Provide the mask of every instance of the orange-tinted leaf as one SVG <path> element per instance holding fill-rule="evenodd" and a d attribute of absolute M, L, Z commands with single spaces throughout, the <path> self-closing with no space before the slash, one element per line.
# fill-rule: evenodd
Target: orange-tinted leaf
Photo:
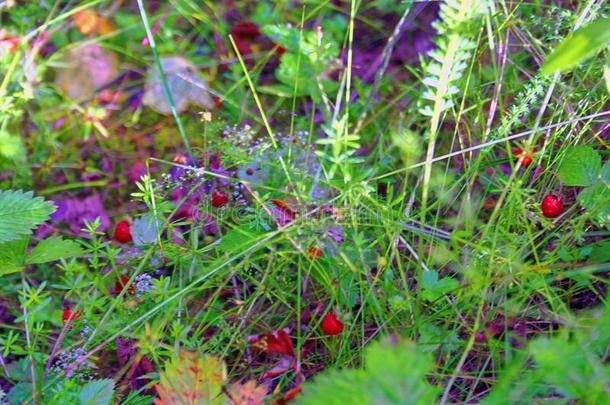
<path fill-rule="evenodd" d="M 222 394 L 222 387 L 226 379 L 226 366 L 223 361 L 216 357 L 208 355 L 201 355 L 193 352 L 181 351 L 179 356 L 166 366 L 165 370 L 160 373 L 160 382 L 156 387 L 159 398 L 154 401 L 154 405 L 177 405 L 181 404 L 204 405 L 220 405 L 224 403 L 225 398 Z"/>
<path fill-rule="evenodd" d="M 263 385 L 258 386 L 255 380 L 251 380 L 243 384 L 237 383 L 231 385 L 228 389 L 228 396 L 230 397 L 231 405 L 264 405 L 267 392 L 267 387 Z"/>
<path fill-rule="evenodd" d="M 102 16 L 98 16 L 98 20 L 96 29 L 99 34 L 103 35 L 108 34 L 115 31 L 116 29 L 113 23 L 108 19 Z"/>
<path fill-rule="evenodd" d="M 88 9 L 78 12 L 71 16 L 73 22 L 78 31 L 84 35 L 89 35 L 93 33 L 106 34 L 115 31 L 115 28 L 111 21 L 105 17 L 90 9 Z"/>
<path fill-rule="evenodd" d="M 78 12 L 72 15 L 71 18 L 75 26 L 82 35 L 88 35 L 94 33 L 96 29 L 98 22 L 98 15 L 95 11 L 90 9 L 86 9 Z"/>

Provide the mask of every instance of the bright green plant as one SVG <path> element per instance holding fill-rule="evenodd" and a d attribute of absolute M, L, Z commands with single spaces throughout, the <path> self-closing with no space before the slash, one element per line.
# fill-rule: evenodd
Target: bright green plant
<path fill-rule="evenodd" d="M 559 168 L 558 175 L 564 185 L 571 186 L 579 186 L 585 188 L 578 194 L 578 200 L 583 207 L 587 210 L 595 221 L 602 226 L 610 224 L 610 161 L 606 162 L 602 168 L 602 162 L 600 154 L 590 146 L 583 145 L 568 148 L 566 154 Z"/>

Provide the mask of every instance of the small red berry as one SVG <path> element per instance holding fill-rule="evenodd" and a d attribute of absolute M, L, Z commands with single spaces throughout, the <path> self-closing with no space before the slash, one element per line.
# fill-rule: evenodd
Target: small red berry
<path fill-rule="evenodd" d="M 211 203 L 214 208 L 218 208 L 223 206 L 227 204 L 229 201 L 229 197 L 227 193 L 222 190 L 216 189 L 215 189 L 212 194 L 211 199 Z"/>
<path fill-rule="evenodd" d="M 275 44 L 274 49 L 275 52 L 278 57 L 280 57 L 286 52 L 286 48 L 283 47 L 283 46 Z"/>
<path fill-rule="evenodd" d="M 548 194 L 550 195 L 545 196 L 541 204 L 541 210 L 543 215 L 548 218 L 554 218 L 558 216 L 562 213 L 564 209 L 564 205 L 561 199 L 553 194 Z"/>
<path fill-rule="evenodd" d="M 130 223 L 126 220 L 122 220 L 117 223 L 115 229 L 114 236 L 114 240 L 120 243 L 127 243 L 132 241 L 132 237 L 130 229 Z"/>
<path fill-rule="evenodd" d="M 308 248 L 308 250 L 309 258 L 313 260 L 313 259 L 317 259 L 323 256 L 323 251 L 319 248 L 317 248 L 312 246 Z"/>
<path fill-rule="evenodd" d="M 64 308 L 63 312 L 62 313 L 62 319 L 63 323 L 71 322 L 80 317 L 81 314 L 80 311 L 76 311 L 72 312 L 70 308 Z"/>
<path fill-rule="evenodd" d="M 115 290 L 116 294 L 120 294 L 128 283 L 129 281 L 129 277 L 123 274 L 121 274 L 119 278 L 115 283 Z M 127 287 L 127 293 L 131 295 L 135 294 L 135 288 L 133 283 Z"/>
<path fill-rule="evenodd" d="M 522 166 L 526 167 L 530 165 L 533 161 L 533 156 L 534 150 L 532 149 L 531 148 L 529 152 L 524 152 L 524 150 L 520 147 L 518 147 L 514 149 L 513 154 L 517 156 L 522 165 Z"/>
<path fill-rule="evenodd" d="M 343 324 L 337 317 L 336 313 L 332 312 L 327 314 L 324 318 L 321 323 L 321 328 L 325 335 L 330 336 L 338 335 L 342 333 L 343 329 Z"/>

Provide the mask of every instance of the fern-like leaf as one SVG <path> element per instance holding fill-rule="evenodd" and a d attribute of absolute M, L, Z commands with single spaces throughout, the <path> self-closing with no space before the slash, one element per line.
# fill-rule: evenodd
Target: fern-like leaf
<path fill-rule="evenodd" d="M 423 81 L 426 88 L 420 101 L 420 113 L 430 117 L 430 128 L 428 136 L 429 140 L 426 155 L 426 164 L 424 174 L 422 201 L 422 212 L 426 211 L 429 184 L 437 134 L 443 113 L 453 106 L 452 98 L 460 92 L 456 84 L 463 75 L 475 44 L 472 39 L 476 34 L 475 27 L 487 10 L 487 0 L 446 0 L 442 3 L 439 14 L 441 18 L 433 24 L 437 32 L 436 42 L 437 48 L 429 53 L 431 59 L 425 67 L 425 75 Z"/>
<path fill-rule="evenodd" d="M 424 100 L 432 101 L 431 105 L 424 101 L 420 111 L 424 115 L 431 117 L 431 133 L 436 133 L 442 112 L 452 107 L 453 103 L 451 97 L 459 93 L 459 89 L 454 85 L 463 75 L 475 44 L 470 38 L 469 34 L 475 31 L 471 28 L 487 10 L 486 0 L 448 0 L 442 3 L 439 14 L 440 19 L 433 24 L 437 32 L 436 48 L 429 53 L 430 61 L 425 67 L 425 76 L 423 80 L 426 89 L 423 95 Z"/>
<path fill-rule="evenodd" d="M 55 207 L 52 202 L 45 201 L 40 197 L 33 197 L 33 192 L 24 192 L 20 190 L 15 191 L 10 190 L 6 191 L 0 191 L 0 243 L 18 239 L 25 235 L 31 234 L 32 230 L 42 223 L 49 219 L 51 213 L 55 212 Z"/>

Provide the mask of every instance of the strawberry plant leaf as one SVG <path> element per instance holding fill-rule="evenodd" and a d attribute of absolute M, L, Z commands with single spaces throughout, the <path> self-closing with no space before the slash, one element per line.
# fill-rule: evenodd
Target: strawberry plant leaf
<path fill-rule="evenodd" d="M 409 342 L 401 341 L 386 341 L 372 343 L 366 350 L 364 369 L 336 370 L 329 373 L 323 377 L 304 384 L 302 396 L 297 398 L 296 404 L 302 405 L 325 404 L 343 404 L 347 403 L 362 404 L 426 404 L 435 402 L 437 395 L 437 390 L 426 381 L 426 376 L 433 366 L 432 362 L 426 354 L 416 350 L 415 345 Z"/>
<path fill-rule="evenodd" d="M 27 246 L 30 238 L 26 236 L 19 239 L 13 240 L 0 244 L 0 276 L 21 271 L 24 265 L 24 259 Z"/>
<path fill-rule="evenodd" d="M 33 197 L 33 192 L 24 192 L 20 190 L 16 191 L 9 190 L 7 191 L 0 191 L 0 243 L 18 239 L 25 235 L 29 235 L 35 227 L 46 221 L 55 210 L 55 206 L 50 202 L 44 201 L 42 197 Z"/>
<path fill-rule="evenodd" d="M 426 379 L 427 373 L 431 371 L 434 366 L 429 356 L 420 352 L 414 343 L 405 341 L 382 341 L 370 346 L 366 352 L 366 359 L 365 369 L 369 375 L 373 376 L 369 389 L 372 399 L 371 403 L 400 404 L 427 404 L 434 403 L 437 398 L 437 391 Z"/>
<path fill-rule="evenodd" d="M 605 263 L 610 262 L 610 240 L 597 243 L 591 246 L 592 251 L 589 257 L 592 262 L 597 263 Z"/>
<path fill-rule="evenodd" d="M 82 254 L 82 250 L 79 244 L 70 240 L 64 240 L 60 238 L 48 238 L 39 242 L 25 259 L 25 264 L 37 264 L 50 262 L 64 258 L 67 258 L 80 255 Z"/>
<path fill-rule="evenodd" d="M 543 372 L 544 380 L 555 387 L 568 399 L 580 399 L 584 403 L 604 403 L 603 397 L 607 398 L 606 385 L 608 381 L 607 373 L 599 360 L 590 356 L 583 356 L 581 344 L 574 342 L 566 342 L 558 338 L 536 340 L 529 345 L 529 352 Z M 566 368 L 566 364 L 571 365 Z"/>
<path fill-rule="evenodd" d="M 606 185 L 610 185 L 610 160 L 608 160 L 601 169 L 600 174 L 600 181 L 606 184 Z"/>
<path fill-rule="evenodd" d="M 547 58 L 542 68 L 542 72 L 546 74 L 552 74 L 558 71 L 565 71 L 570 69 L 594 55 L 603 48 L 610 42 L 610 18 L 601 18 L 575 31 L 565 38 Z"/>
<path fill-rule="evenodd" d="M 435 271 L 422 271 L 420 278 L 420 285 L 423 289 L 422 296 L 429 301 L 434 301 L 443 296 L 443 294 L 448 292 L 458 287 L 459 283 L 455 279 L 448 277 L 444 277 L 440 279 L 438 273 Z"/>
<path fill-rule="evenodd" d="M 570 186 L 590 186 L 595 183 L 601 168 L 601 157 L 594 149 L 589 146 L 583 145 L 579 145 L 568 149 L 559 169 L 558 176 L 565 185 Z"/>
<path fill-rule="evenodd" d="M 276 70 L 276 77 L 281 83 L 282 87 L 268 87 L 266 91 L 270 91 L 279 96 L 310 96 L 315 102 L 320 102 L 322 98 L 322 91 L 327 92 L 333 90 L 329 82 L 321 80 L 322 73 L 326 70 L 338 53 L 338 46 L 331 36 L 322 37 L 323 42 L 319 44 L 317 34 L 312 31 L 301 32 L 296 28 L 285 25 L 265 25 L 261 31 L 279 45 L 287 50 L 281 57 L 279 66 Z"/>
<path fill-rule="evenodd" d="M 610 224 L 610 186 L 602 182 L 598 182 L 594 186 L 585 188 L 578 196 L 578 200 L 591 216 L 592 219 L 601 226 Z"/>
<path fill-rule="evenodd" d="M 82 405 L 106 405 L 111 404 L 114 394 L 114 381 L 110 379 L 106 379 L 104 380 L 91 381 L 84 385 L 80 391 L 78 397 L 79 401 L 78 403 Z"/>
<path fill-rule="evenodd" d="M 310 382 L 304 383 L 303 392 L 295 401 L 295 405 L 316 405 L 320 404 L 335 405 L 342 405 L 347 403 L 358 404 L 365 404 L 370 403 L 366 391 L 366 376 L 363 370 L 354 369 L 348 370 L 334 370 L 327 373 L 321 378 L 316 378 Z"/>

